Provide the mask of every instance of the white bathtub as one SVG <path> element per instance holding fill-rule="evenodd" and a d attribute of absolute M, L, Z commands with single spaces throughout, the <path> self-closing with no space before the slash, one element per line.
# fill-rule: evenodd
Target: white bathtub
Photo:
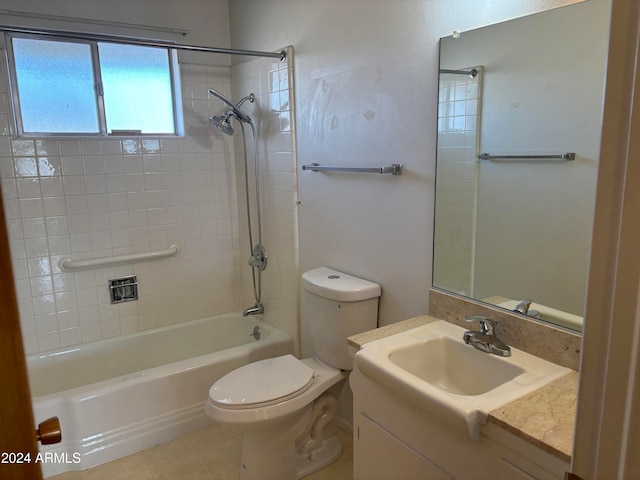
<path fill-rule="evenodd" d="M 275 327 L 250 317 L 245 318 L 238 314 L 226 314 L 45 353 L 26 356 L 36 424 L 51 416 L 59 416 L 62 432 L 62 444 L 40 447 L 42 453 L 51 452 L 53 461 L 42 465 L 45 477 L 72 470 L 83 470 L 179 437 L 211 423 L 203 412 L 209 387 L 224 374 L 247 363 L 292 352 L 292 339 Z M 255 340 L 251 335 L 255 326 L 260 326 L 261 340 Z"/>

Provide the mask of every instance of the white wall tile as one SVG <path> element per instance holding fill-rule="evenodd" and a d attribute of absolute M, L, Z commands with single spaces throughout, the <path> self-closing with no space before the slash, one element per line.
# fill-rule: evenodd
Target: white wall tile
<path fill-rule="evenodd" d="M 60 140 L 59 145 L 60 155 L 64 157 L 65 156 L 71 156 L 69 155 L 77 156 L 81 155 L 80 142 L 77 140 Z"/>
<path fill-rule="evenodd" d="M 71 175 L 84 175 L 84 164 L 83 160 L 81 156 L 63 156 L 61 159 L 62 170 L 62 174 L 66 176 Z"/>
<path fill-rule="evenodd" d="M 60 330 L 59 334 L 60 342 L 60 347 L 67 347 L 78 344 L 82 343 L 82 336 L 80 327 L 75 327 L 73 328 L 68 328 Z"/>
<path fill-rule="evenodd" d="M 104 174 L 105 172 L 104 160 L 100 152 L 100 146 L 99 142 L 87 142 L 83 141 L 83 157 L 84 171 L 86 175 L 95 174 Z M 96 145 L 97 154 L 88 154 L 84 152 L 85 148 L 84 146 L 85 142 L 91 145 Z"/>
<path fill-rule="evenodd" d="M 437 182 L 447 187 L 438 191 L 436 202 L 436 217 L 438 224 L 435 237 L 434 283 L 439 286 L 472 295 L 473 267 L 473 258 L 472 254 L 475 234 L 475 217 L 477 184 L 476 171 L 476 157 L 477 117 L 479 112 L 478 77 L 472 79 L 466 76 L 452 75 L 441 75 L 439 95 L 438 160 Z"/>
<path fill-rule="evenodd" d="M 36 335 L 37 341 L 38 350 L 39 352 L 56 349 L 61 347 L 59 332 L 55 331 L 42 334 Z"/>
<path fill-rule="evenodd" d="M 245 223 L 242 194 L 234 142 L 240 138 L 221 135 L 209 128 L 205 117 L 225 107 L 206 93 L 211 86 L 232 97 L 230 68 L 182 65 L 183 97 L 191 100 L 184 115 L 192 127 L 183 138 L 141 139 L 137 138 L 76 140 L 70 139 L 22 140 L 0 135 L 0 170 L 6 214 L 12 234 L 12 251 L 26 350 L 31 353 L 67 346 L 239 309 L 244 305 L 240 279 L 251 274 L 240 254 L 239 227 Z M 172 242 L 181 246 L 181 253 L 175 258 L 93 271 L 61 272 L 56 262 L 62 257 L 87 258 L 167 247 Z M 290 155 L 282 161 L 289 178 L 271 174 L 264 184 L 265 192 L 271 190 L 270 201 L 284 212 L 277 222 L 293 229 L 295 212 L 287 207 L 295 203 L 295 171 Z M 286 69 L 274 69 L 272 63 L 258 60 L 241 69 L 251 74 L 248 80 L 261 100 L 260 79 L 271 75 L 273 109 L 283 112 L 289 94 Z M 134 272 L 138 276 L 140 300 L 119 305 L 109 305 L 107 279 Z M 278 232 L 278 239 L 271 248 L 285 267 L 297 265 L 297 243 L 291 239 L 295 231 Z M 263 153 L 262 161 L 265 166 L 278 151 L 291 151 L 291 137 L 282 138 L 277 130 L 277 137 L 261 143 L 276 145 L 275 150 Z M 271 316 L 288 309 L 276 306 L 281 299 L 265 292 Z M 297 314 L 278 321 L 296 338 Z M 255 104 L 249 113 L 257 119 L 263 112 Z M 297 285 L 297 275 L 289 272 L 281 278 L 293 281 Z M 281 241 L 290 249 L 277 249 L 276 243 Z M 236 83 L 245 85 L 244 78 L 233 78 Z M 274 262 L 271 273 L 282 271 Z M 281 300 L 290 304 L 293 294 Z"/>
<path fill-rule="evenodd" d="M 283 155 L 279 152 L 292 152 L 293 130 L 291 123 L 289 98 L 293 96 L 293 85 L 289 84 L 289 65 L 276 63 L 274 68 L 272 60 L 259 59 L 232 67 L 233 97 L 241 98 L 251 91 L 258 97 L 254 105 L 244 104 L 258 126 L 259 144 L 259 164 L 263 210 L 263 230 L 265 247 L 270 257 L 268 267 L 263 273 L 263 302 L 265 306 L 265 320 L 284 330 L 294 339 L 295 349 L 299 349 L 298 287 L 297 213 L 294 208 L 297 199 L 295 158 L 289 153 Z M 249 250 L 245 216 L 244 167 L 239 146 L 236 158 L 236 175 L 238 179 L 237 198 L 242 252 Z M 243 303 L 248 305 L 254 302 L 250 269 L 243 268 L 241 272 L 243 283 Z M 224 219 L 224 210 L 218 214 L 217 229 L 227 232 L 230 226 Z M 229 201 L 224 191 L 216 189 L 216 205 L 224 205 Z M 249 143 L 248 154 L 253 156 L 253 145 Z M 290 248 L 280 248 L 279 242 Z M 252 189 L 253 180 L 249 180 Z M 232 222 L 238 222 L 232 217 Z M 286 176 L 280 174 L 286 172 Z"/>

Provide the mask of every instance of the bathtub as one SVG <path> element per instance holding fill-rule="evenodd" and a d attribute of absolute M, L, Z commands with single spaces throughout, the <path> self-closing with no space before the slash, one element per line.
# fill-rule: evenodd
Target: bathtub
<path fill-rule="evenodd" d="M 204 406 L 211 384 L 228 372 L 250 362 L 292 352 L 292 340 L 285 333 L 262 321 L 236 314 L 226 314 L 48 352 L 26 356 L 36 424 L 52 416 L 60 418 L 63 443 L 40 447 L 43 458 L 51 460 L 41 465 L 45 477 L 72 470 L 84 470 L 190 433 L 211 423 L 204 413 Z M 252 335 L 255 325 L 260 328 L 260 339 L 256 340 Z"/>

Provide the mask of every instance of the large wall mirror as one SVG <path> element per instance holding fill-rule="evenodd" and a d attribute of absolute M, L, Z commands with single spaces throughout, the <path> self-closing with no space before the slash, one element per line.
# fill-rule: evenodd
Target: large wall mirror
<path fill-rule="evenodd" d="M 598 0 L 584 2 L 458 34 L 441 39 L 433 283 L 435 287 L 529 315 L 574 330 L 582 330 L 598 163 L 609 22 L 609 1 Z"/>

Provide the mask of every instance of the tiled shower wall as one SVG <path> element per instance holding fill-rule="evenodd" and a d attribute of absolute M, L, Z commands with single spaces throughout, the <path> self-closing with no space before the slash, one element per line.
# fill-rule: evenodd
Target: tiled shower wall
<path fill-rule="evenodd" d="M 242 107 L 253 117 L 258 133 L 260 200 L 262 207 L 263 240 L 268 256 L 268 265 L 262 276 L 262 302 L 265 307 L 264 319 L 287 333 L 293 338 L 296 351 L 299 347 L 299 330 L 298 313 L 299 279 L 297 217 L 297 186 L 294 125 L 292 48 L 288 47 L 286 63 L 275 59 L 260 58 L 234 66 L 231 71 L 233 97 L 238 100 L 252 92 L 256 95 L 256 101 L 252 106 L 247 102 Z M 243 308 L 255 303 L 250 269 L 246 266 L 250 251 L 245 213 L 244 161 L 242 157 L 242 136 L 236 127 L 235 141 L 238 187 L 238 203 L 239 229 L 241 237 L 240 261 L 243 281 Z M 253 205 L 255 192 L 253 170 L 254 156 L 254 145 L 248 139 L 249 185 L 250 200 Z M 252 209 L 254 243 L 257 242 L 256 211 Z"/>
<path fill-rule="evenodd" d="M 473 275 L 477 186 L 477 148 L 480 112 L 482 68 L 477 66 L 479 73 L 474 79 L 466 75 L 448 74 L 440 74 L 438 117 L 438 140 L 437 153 L 438 157 L 436 199 L 436 223 L 434 243 L 434 285 L 452 291 L 473 296 Z"/>
<path fill-rule="evenodd" d="M 229 68 L 181 64 L 181 77 L 186 136 L 182 137 L 147 139 L 132 138 L 41 140 L 13 139 L 7 74 L 3 62 L 0 72 L 0 172 L 23 335 L 27 353 L 44 351 L 240 309 L 242 303 L 241 273 L 245 262 L 240 262 L 236 176 L 233 139 L 211 129 L 206 118 L 220 106 L 206 94 L 209 86 L 231 95 Z M 63 257 L 81 259 L 165 249 L 171 244 L 179 245 L 180 253 L 177 257 L 127 265 L 73 272 L 62 272 L 57 263 Z M 140 300 L 111 306 L 108 298 L 107 279 L 130 274 L 137 274 Z"/>

